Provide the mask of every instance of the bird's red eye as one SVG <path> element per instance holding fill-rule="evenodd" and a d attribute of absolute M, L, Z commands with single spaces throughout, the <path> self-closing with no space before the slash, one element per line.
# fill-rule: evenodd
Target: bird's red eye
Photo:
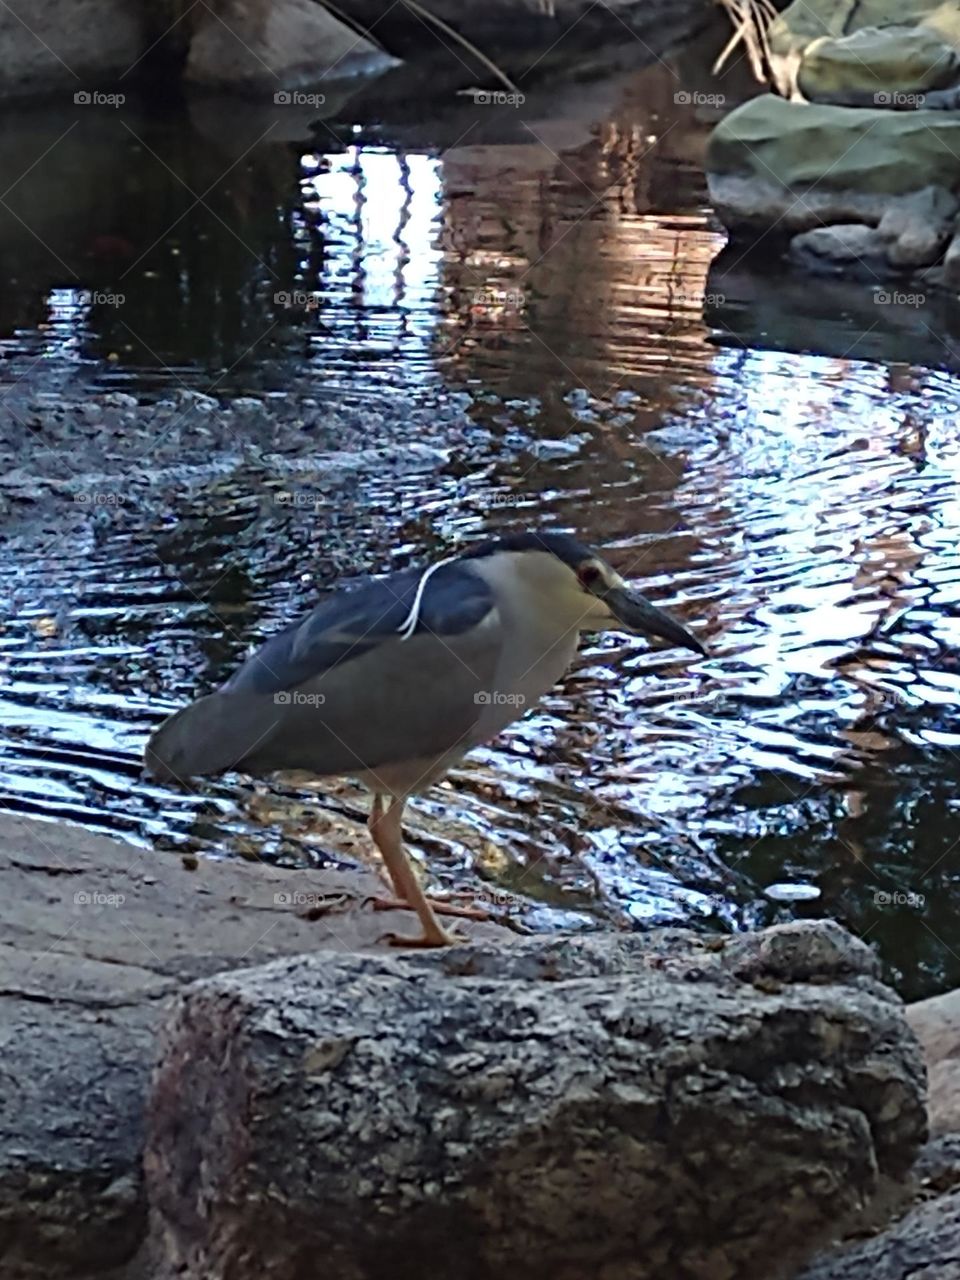
<path fill-rule="evenodd" d="M 585 589 L 590 590 L 596 586 L 602 579 L 602 574 L 597 565 L 587 564 L 582 566 L 578 570 L 578 577 L 581 584 Z"/>

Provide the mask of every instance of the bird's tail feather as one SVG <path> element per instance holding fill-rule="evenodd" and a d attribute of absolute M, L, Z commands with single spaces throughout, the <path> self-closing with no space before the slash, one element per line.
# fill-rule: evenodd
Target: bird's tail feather
<path fill-rule="evenodd" d="M 272 726 L 276 714 L 271 699 L 239 699 L 219 691 L 200 698 L 168 717 L 153 733 L 145 746 L 144 761 L 148 773 L 159 780 L 183 780 L 191 776 L 219 774 L 239 765 L 247 754 L 260 744 Z"/>

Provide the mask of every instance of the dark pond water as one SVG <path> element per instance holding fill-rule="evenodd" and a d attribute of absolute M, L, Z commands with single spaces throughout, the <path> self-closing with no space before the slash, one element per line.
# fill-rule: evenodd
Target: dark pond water
<path fill-rule="evenodd" d="M 345 101 L 310 133 L 306 115 L 202 101 L 171 117 L 135 107 L 88 116 L 55 106 L 7 116 L 0 137 L 10 187 L 0 210 L 0 380 L 8 392 L 28 386 L 130 390 L 148 400 L 185 385 L 223 396 L 287 390 L 357 410 L 382 442 L 398 403 L 409 406 L 415 434 L 446 456 L 427 472 L 302 488 L 284 510 L 265 505 L 243 473 L 212 479 L 205 494 L 114 512 L 79 539 L 49 535 L 4 556 L 0 642 L 0 801 L 10 809 L 120 833 L 134 842 L 288 861 L 367 857 L 361 794 L 349 784 L 301 788 L 214 782 L 192 797 L 139 780 L 135 760 L 156 717 L 224 676 L 239 656 L 335 577 L 392 568 L 485 530 L 546 523 L 577 530 L 653 596 L 708 632 L 714 656 L 692 664 L 615 638 L 587 643 L 571 677 L 530 716 L 411 808 L 410 840 L 443 886 L 491 882 L 534 928 L 614 919 L 734 928 L 796 915 L 834 914 L 880 946 L 891 974 L 909 997 L 960 984 L 960 516 L 956 308 L 946 302 L 884 303 L 865 285 L 817 284 L 741 260 L 711 220 L 699 161 L 712 114 L 669 66 L 534 96 L 520 109 L 449 102 L 432 121 L 390 119 Z M 430 406 L 459 407 L 471 431 L 431 422 Z"/>

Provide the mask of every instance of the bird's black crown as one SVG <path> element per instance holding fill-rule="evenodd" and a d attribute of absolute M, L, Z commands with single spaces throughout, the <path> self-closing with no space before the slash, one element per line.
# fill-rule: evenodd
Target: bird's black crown
<path fill-rule="evenodd" d="M 554 555 L 574 570 L 585 561 L 591 559 L 595 553 L 571 535 L 555 532 L 545 532 L 541 533 L 523 532 L 485 541 L 467 549 L 462 556 L 466 559 L 483 557 L 502 552 L 540 550 Z"/>

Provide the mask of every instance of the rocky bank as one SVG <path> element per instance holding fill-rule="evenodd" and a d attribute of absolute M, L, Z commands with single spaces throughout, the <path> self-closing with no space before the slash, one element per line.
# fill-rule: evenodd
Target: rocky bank
<path fill-rule="evenodd" d="M 380 73 L 403 59 L 440 65 L 464 84 L 489 81 L 492 56 L 498 67 L 519 75 L 546 57 L 546 66 L 588 62 L 600 46 L 626 48 L 653 60 L 719 19 L 713 0 L 611 0 L 601 6 L 586 0 L 491 0 L 465 5 L 456 0 L 432 0 L 426 4 L 392 4 L 374 0 L 343 0 L 328 7 L 316 0 L 41 0 L 18 0 L 0 7 L 0 98 L 79 92 L 78 105 L 96 103 L 154 80 L 170 85 L 180 79 L 193 86 L 294 104 L 305 87 Z M 313 94 L 314 106 L 323 104 L 323 94 Z"/>
<path fill-rule="evenodd" d="M 833 1242 L 853 1230 L 873 1229 L 894 1210 L 920 1215 L 931 1251 L 947 1240 L 959 1162 L 951 1164 L 949 1131 L 921 1156 L 920 1203 L 909 1172 L 927 1131 L 924 1060 L 897 998 L 879 982 L 872 951 L 830 922 L 796 924 L 732 938 L 703 938 L 682 930 L 525 940 L 492 924 L 470 925 L 471 942 L 444 954 L 398 955 L 377 940 L 397 922 L 363 904 L 380 886 L 372 874 L 297 871 L 195 860 L 137 849 L 75 828 L 7 817 L 0 820 L 3 1088 L 0 1092 L 0 1272 L 6 1280 L 215 1278 L 271 1275 L 277 1280 L 312 1277 L 322 1256 L 326 1273 L 340 1277 L 500 1275 L 637 1280 L 752 1280 L 794 1273 L 818 1243 L 825 1251 L 810 1280 L 867 1275 Z M 935 1086 L 931 1112 L 939 1132 L 952 1125 L 960 1008 L 952 996 L 909 1010 Z M 868 1245 L 894 1275 L 907 1218 Z"/>
<path fill-rule="evenodd" d="M 706 155 L 710 194 L 719 216 L 736 240 L 769 251 L 784 249 L 797 265 L 816 273 L 851 275 L 880 287 L 900 280 L 916 289 L 960 289 L 960 3 L 931 0 L 868 0 L 852 5 L 833 0 L 795 0 L 772 22 L 768 34 L 770 75 L 777 93 L 763 95 L 737 108 L 716 127 Z"/>

